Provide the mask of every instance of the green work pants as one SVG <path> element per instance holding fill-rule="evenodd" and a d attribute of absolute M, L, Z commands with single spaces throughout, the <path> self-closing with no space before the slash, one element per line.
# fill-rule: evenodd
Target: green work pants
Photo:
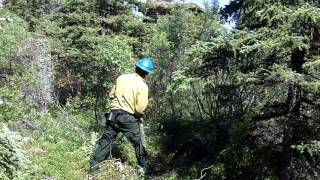
<path fill-rule="evenodd" d="M 131 143 L 134 147 L 137 160 L 139 165 L 145 169 L 147 168 L 147 153 L 144 147 L 143 147 L 141 134 L 139 120 L 130 114 L 120 110 L 121 111 L 113 111 L 113 117 L 111 122 L 109 122 L 102 137 L 97 141 L 95 148 L 94 154 L 91 160 L 90 165 L 90 173 L 96 170 L 99 163 L 100 163 L 108 158 L 111 152 L 112 144 L 116 137 L 119 132 L 122 132 Z"/>

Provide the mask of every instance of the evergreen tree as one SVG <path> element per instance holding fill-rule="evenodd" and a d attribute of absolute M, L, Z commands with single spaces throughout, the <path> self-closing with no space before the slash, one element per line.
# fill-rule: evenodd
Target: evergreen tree
<path fill-rule="evenodd" d="M 199 173 L 209 179 L 318 179 L 320 160 L 320 121 L 320 2 L 316 0 L 233 0 L 220 12 L 225 21 L 236 21 L 236 27 L 230 32 L 223 30 L 219 14 L 218 0 L 213 0 L 205 6 L 204 10 L 199 11 L 179 3 L 170 3 L 169 10 L 165 16 L 159 16 L 156 23 L 148 24 L 134 14 L 132 8 L 145 12 L 152 2 L 143 3 L 138 0 L 4 0 L 4 7 L 0 9 L 0 93 L 0 122 L 4 123 L 25 135 L 36 138 L 26 146 L 32 166 L 36 164 L 38 168 L 30 168 L 32 178 L 83 179 L 91 150 L 90 141 L 94 141 L 95 135 L 90 136 L 91 128 L 98 125 L 89 122 L 99 111 L 104 112 L 108 103 L 106 96 L 112 83 L 119 74 L 131 71 L 136 59 L 148 55 L 155 60 L 155 73 L 150 76 L 150 111 L 146 112 L 148 141 L 151 152 L 151 165 L 158 174 L 170 172 L 158 178 L 169 178 L 192 179 L 198 177 Z M 29 74 L 21 71 L 16 65 L 21 46 L 25 40 L 40 34 L 49 40 L 55 68 L 55 89 L 61 103 L 42 113 L 37 112 L 36 106 L 24 96 L 22 86 L 36 86 L 31 83 Z M 107 163 L 98 176 L 109 179 L 128 177 L 113 169 L 113 164 Z M 0 178 L 4 175 L 2 169 L 10 170 L 12 161 L 4 161 L 0 159 Z M 128 149 L 120 148 L 129 158 L 135 154 Z M 66 109 L 60 106 L 66 104 Z"/>
<path fill-rule="evenodd" d="M 318 173 L 319 157 L 317 145 L 319 137 L 319 123 L 315 115 L 319 113 L 319 68 L 318 64 L 319 54 L 319 44 L 320 10 L 318 1 L 293 1 L 277 0 L 267 1 L 263 0 L 257 1 L 232 1 L 222 12 L 227 18 L 233 18 L 238 22 L 235 32 L 227 36 L 217 38 L 209 43 L 199 43 L 194 50 L 192 57 L 196 63 L 200 59 L 200 66 L 192 74 L 188 71 L 189 77 L 197 73 L 200 78 L 215 79 L 222 71 L 222 75 L 231 71 L 231 76 L 222 90 L 227 92 L 232 97 L 223 103 L 232 102 L 229 113 L 233 119 L 238 118 L 239 122 L 231 122 L 231 144 L 220 158 L 226 160 L 227 177 L 267 178 L 271 176 L 276 176 L 282 179 L 316 179 Z M 230 156 L 236 159 L 242 156 L 247 158 L 236 163 L 229 163 Z M 263 137 L 267 137 L 269 141 L 258 142 Z M 274 133 L 272 137 L 267 131 Z M 215 80 L 214 86 L 219 86 Z M 203 50 L 199 51 L 200 46 Z"/>

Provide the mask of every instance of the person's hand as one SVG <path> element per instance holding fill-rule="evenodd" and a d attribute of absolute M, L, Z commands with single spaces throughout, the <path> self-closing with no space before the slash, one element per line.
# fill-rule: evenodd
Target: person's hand
<path fill-rule="evenodd" d="M 110 113 L 111 112 L 106 112 L 104 115 L 107 121 L 109 119 Z"/>

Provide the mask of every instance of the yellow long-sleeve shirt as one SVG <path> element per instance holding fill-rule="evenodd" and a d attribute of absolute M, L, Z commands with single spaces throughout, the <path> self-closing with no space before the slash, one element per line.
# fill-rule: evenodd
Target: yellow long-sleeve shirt
<path fill-rule="evenodd" d="M 143 113 L 146 108 L 148 104 L 148 87 L 146 83 L 145 84 L 145 80 L 136 73 L 131 73 L 133 74 L 126 74 L 122 75 L 117 78 L 116 83 L 113 87 L 109 95 L 112 100 L 111 105 L 111 109 L 121 109 L 129 113 L 139 115 L 143 114 Z"/>

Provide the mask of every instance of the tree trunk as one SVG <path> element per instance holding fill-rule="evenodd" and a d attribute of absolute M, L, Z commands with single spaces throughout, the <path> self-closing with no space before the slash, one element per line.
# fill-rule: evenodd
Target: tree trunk
<path fill-rule="evenodd" d="M 283 130 L 284 135 L 283 142 L 283 155 L 281 171 L 281 179 L 293 179 L 296 177 L 294 167 L 292 167 L 294 159 L 295 153 L 291 146 L 299 142 L 299 140 L 297 131 L 301 120 L 300 116 L 301 96 L 301 87 L 297 83 L 291 84 L 288 89 L 287 104 L 288 113 L 283 125 L 284 131 Z M 302 66 L 304 62 L 304 52 L 297 50 L 292 54 L 291 59 L 290 65 L 292 70 L 297 73 L 302 73 Z"/>

